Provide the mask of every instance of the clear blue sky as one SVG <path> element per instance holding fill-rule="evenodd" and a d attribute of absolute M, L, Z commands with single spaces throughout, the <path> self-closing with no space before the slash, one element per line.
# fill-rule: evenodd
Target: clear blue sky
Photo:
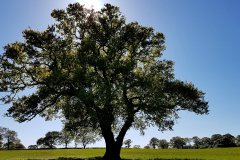
<path fill-rule="evenodd" d="M 166 44 L 167 49 L 163 53 L 162 58 L 175 61 L 175 78 L 184 81 L 192 82 L 195 86 L 206 93 L 205 100 L 209 102 L 210 110 L 209 115 L 197 115 L 194 113 L 183 111 L 179 112 L 180 119 L 177 124 L 173 127 L 174 131 L 159 132 L 157 128 L 151 127 L 147 129 L 144 136 L 140 136 L 140 132 L 135 130 L 129 130 L 125 138 L 133 141 L 132 145 L 140 145 L 141 148 L 147 145 L 152 137 L 169 141 L 173 136 L 188 137 L 198 136 L 199 138 L 206 137 L 210 137 L 214 134 L 224 134 L 229 133 L 235 136 L 240 135 L 239 123 L 240 121 L 240 108 L 239 104 L 240 96 L 240 87 L 239 83 L 240 75 L 240 46 L 240 1 L 226 0 L 147 0 L 96 0 L 93 5 L 102 7 L 105 2 L 120 7 L 120 11 L 125 15 L 127 23 L 137 21 L 140 25 L 152 27 L 157 31 L 162 32 L 166 38 Z M 52 9 L 65 9 L 69 3 L 78 2 L 75 0 L 43 0 L 39 1 L 25 0 L 9 0 L 0 2 L 0 46 L 15 42 L 15 40 L 23 42 L 22 31 L 30 27 L 35 30 L 44 31 L 48 25 L 55 23 L 54 19 L 50 16 Z M 37 117 L 29 122 L 19 123 L 10 118 L 0 116 L 0 126 L 6 127 L 17 132 L 18 136 L 26 147 L 36 143 L 37 139 L 44 136 L 48 131 L 59 131 L 63 128 L 60 120 L 50 121 L 46 122 L 43 118 Z M 11 105 L 0 105 L 0 115 L 3 115 Z M 94 145 L 89 145 L 89 147 L 105 147 L 105 143 L 103 139 Z M 24 94 L 30 95 L 34 90 L 28 90 L 17 95 L 20 97 Z M 1 47 L 0 54 L 4 53 Z M 0 93 L 1 97 L 6 93 Z"/>

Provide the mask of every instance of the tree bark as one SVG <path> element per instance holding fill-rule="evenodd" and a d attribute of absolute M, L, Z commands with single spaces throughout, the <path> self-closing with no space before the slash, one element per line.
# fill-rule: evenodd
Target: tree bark
<path fill-rule="evenodd" d="M 130 117 L 132 118 L 128 118 L 128 119 L 123 126 L 116 139 L 116 141 L 115 141 L 113 133 L 111 130 L 111 127 L 105 128 L 102 127 L 102 134 L 105 140 L 106 146 L 106 150 L 105 154 L 102 159 L 105 160 L 121 160 L 120 154 L 122 145 L 123 144 L 123 140 L 125 135 L 127 131 L 131 126 L 134 121 L 133 116 Z"/>
<path fill-rule="evenodd" d="M 121 160 L 120 154 L 121 148 L 122 145 L 118 142 L 115 142 L 114 137 L 114 136 L 111 130 L 109 131 L 103 131 L 104 133 L 103 135 L 105 140 L 106 146 L 106 150 L 105 154 L 102 159 L 105 160 Z"/>

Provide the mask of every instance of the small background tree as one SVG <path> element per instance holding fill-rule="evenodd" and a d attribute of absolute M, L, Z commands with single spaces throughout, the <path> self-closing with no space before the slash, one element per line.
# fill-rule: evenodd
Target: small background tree
<path fill-rule="evenodd" d="M 223 147 L 236 147 L 237 146 L 234 142 L 235 137 L 228 133 L 228 134 L 223 135 L 221 139 L 220 138 L 220 143 L 222 146 Z"/>
<path fill-rule="evenodd" d="M 28 149 L 38 149 L 38 146 L 36 145 L 32 145 L 28 146 Z"/>
<path fill-rule="evenodd" d="M 53 146 L 58 144 L 59 139 L 60 135 L 61 134 L 57 131 L 50 131 L 52 132 L 47 132 L 44 139 L 45 145 L 52 149 L 53 148 L 55 148 Z"/>
<path fill-rule="evenodd" d="M 188 144 L 187 148 L 191 148 L 191 144 L 192 140 L 191 138 L 186 138 L 188 137 L 184 138 L 187 146 L 187 144 Z"/>
<path fill-rule="evenodd" d="M 18 133 L 14 131 L 9 129 L 9 128 L 0 127 L 0 130 L 3 140 L 7 141 L 6 142 L 4 145 L 5 148 L 9 150 L 10 149 L 15 149 L 15 145 L 20 143 L 20 139 L 18 139 L 17 134 Z"/>
<path fill-rule="evenodd" d="M 238 136 L 237 135 L 235 139 L 235 143 L 239 148 L 240 146 L 240 135 L 239 135 Z"/>
<path fill-rule="evenodd" d="M 138 149 L 142 146 L 139 145 L 134 145 L 133 148 Z"/>
<path fill-rule="evenodd" d="M 221 134 L 214 134 L 211 136 L 211 140 L 213 145 L 212 147 L 214 147 L 218 145 L 220 145 L 220 143 L 222 136 Z"/>
<path fill-rule="evenodd" d="M 15 149 L 19 150 L 26 149 L 26 148 L 22 143 L 18 143 L 16 144 L 15 145 Z"/>
<path fill-rule="evenodd" d="M 201 144 L 201 139 L 199 137 L 195 136 L 191 138 L 193 139 L 192 140 L 194 144 L 194 148 L 195 146 L 197 149 L 201 146 L 202 142 Z"/>
<path fill-rule="evenodd" d="M 163 149 L 168 149 L 169 143 L 168 144 L 167 140 L 163 139 L 160 139 L 158 145 L 159 150 L 160 148 Z"/>
<path fill-rule="evenodd" d="M 156 146 L 158 146 L 159 140 L 157 138 L 153 137 L 150 141 L 149 144 L 151 148 L 152 146 L 155 150 Z"/>
<path fill-rule="evenodd" d="M 150 149 L 150 146 L 148 145 L 143 147 L 145 148 L 143 149 Z"/>
<path fill-rule="evenodd" d="M 45 147 L 45 142 L 44 138 L 39 138 L 36 143 L 39 148 L 45 148 L 46 146 Z"/>
<path fill-rule="evenodd" d="M 131 147 L 131 143 L 132 143 L 131 139 L 126 139 L 128 140 L 124 141 L 124 143 L 126 146 L 124 147 L 129 148 Z"/>
<path fill-rule="evenodd" d="M 47 147 L 52 149 L 57 147 L 53 146 L 56 145 L 57 145 L 59 141 L 60 135 L 61 134 L 57 131 L 50 131 L 52 132 L 48 132 L 46 133 L 44 138 L 39 138 L 36 143 L 37 143 L 37 145 L 41 148 L 45 148 Z"/>
<path fill-rule="evenodd" d="M 201 140 L 201 148 L 206 148 L 210 147 L 212 143 L 211 138 L 207 137 L 202 137 L 204 138 L 201 138 L 200 142 Z"/>
<path fill-rule="evenodd" d="M 89 144 L 94 144 L 102 138 L 98 132 L 97 131 L 93 131 L 89 128 L 80 128 L 75 132 L 74 136 L 75 134 L 75 140 L 74 138 L 75 146 L 76 148 L 77 144 L 81 144 L 84 148 L 85 149 L 87 148 L 85 147 Z"/>
<path fill-rule="evenodd" d="M 64 129 L 59 133 L 59 137 L 58 142 L 60 145 L 63 144 L 65 145 L 65 148 L 67 148 L 67 146 L 74 138 L 73 134 L 65 129 Z"/>
<path fill-rule="evenodd" d="M 183 148 L 184 145 L 186 145 L 185 139 L 178 136 L 174 137 L 173 136 L 171 140 L 170 138 L 170 143 L 171 143 L 173 148 L 177 148 L 178 149 Z"/>

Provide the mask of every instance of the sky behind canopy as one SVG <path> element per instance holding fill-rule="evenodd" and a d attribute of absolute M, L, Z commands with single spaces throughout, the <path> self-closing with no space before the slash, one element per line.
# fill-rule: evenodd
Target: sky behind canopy
<path fill-rule="evenodd" d="M 179 136 L 183 138 L 197 136 L 200 138 L 205 137 L 210 137 L 214 134 L 225 134 L 229 133 L 235 136 L 240 135 L 239 123 L 240 119 L 239 115 L 240 111 L 239 103 L 240 95 L 240 87 L 239 82 L 240 74 L 239 70 L 240 66 L 240 49 L 239 45 L 240 39 L 240 1 L 228 0 L 197 0 L 193 1 L 189 0 L 116 0 L 112 1 L 108 0 L 91 0 L 85 1 L 77 0 L 43 0 L 39 1 L 23 0 L 9 0 L 0 2 L 0 46 L 2 47 L 9 43 L 13 43 L 16 41 L 24 42 L 22 35 L 22 30 L 28 29 L 28 25 L 34 30 L 45 31 L 47 26 L 57 22 L 50 15 L 53 9 L 66 9 L 69 3 L 81 2 L 80 4 L 87 2 L 88 7 L 91 2 L 98 11 L 106 2 L 121 8 L 119 9 L 126 18 L 126 23 L 137 21 L 140 25 L 152 27 L 157 31 L 163 33 L 166 38 L 166 49 L 163 53 L 162 59 L 175 61 L 174 70 L 175 78 L 183 81 L 192 82 L 194 86 L 206 93 L 205 100 L 209 102 L 210 115 L 197 115 L 193 113 L 185 111 L 180 111 L 178 123 L 173 127 L 174 131 L 166 131 L 162 133 L 155 127 L 149 127 L 145 132 L 145 136 L 140 136 L 140 131 L 131 129 L 124 138 L 133 140 L 132 145 L 140 145 L 142 148 L 147 145 L 152 137 L 169 140 L 175 136 Z M 48 131 L 59 131 L 63 128 L 60 120 L 46 121 L 42 118 L 38 116 L 29 122 L 18 123 L 11 118 L 0 116 L 0 126 L 8 128 L 17 132 L 22 143 L 27 147 L 36 143 L 37 139 L 44 137 Z M 0 105 L 0 115 L 6 113 L 11 104 Z M 87 147 L 105 147 L 104 139 L 93 145 Z M 17 95 L 19 96 L 32 94 L 35 90 L 27 90 Z M 4 52 L 3 48 L 0 48 L 0 55 Z M 0 93 L 3 97 L 6 93 Z M 74 147 L 73 142 L 69 146 Z"/>

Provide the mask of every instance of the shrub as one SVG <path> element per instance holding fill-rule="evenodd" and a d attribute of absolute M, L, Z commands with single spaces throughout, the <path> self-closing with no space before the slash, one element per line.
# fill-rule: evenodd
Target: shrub
<path fill-rule="evenodd" d="M 38 149 L 37 145 L 31 145 L 27 147 L 29 148 L 27 149 Z"/>
<path fill-rule="evenodd" d="M 26 149 L 26 147 L 21 143 L 17 143 L 19 144 L 15 144 L 15 149 L 17 150 Z"/>
<path fill-rule="evenodd" d="M 150 149 L 150 146 L 145 146 L 144 149 Z"/>

